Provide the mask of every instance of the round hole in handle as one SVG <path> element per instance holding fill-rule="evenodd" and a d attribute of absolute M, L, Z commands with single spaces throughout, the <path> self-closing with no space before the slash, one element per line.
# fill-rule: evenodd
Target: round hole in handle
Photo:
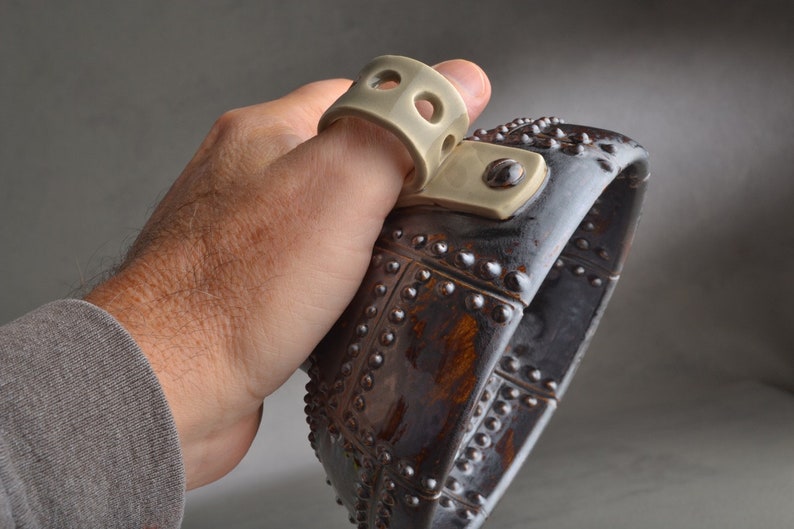
<path fill-rule="evenodd" d="M 446 156 L 456 144 L 456 139 L 453 134 L 449 134 L 444 140 L 442 144 L 441 150 L 442 156 Z"/>
<path fill-rule="evenodd" d="M 441 101 L 436 95 L 429 92 L 422 92 L 415 96 L 414 100 L 414 104 L 418 113 L 428 122 L 432 124 L 437 124 L 443 116 L 443 105 Z"/>
<path fill-rule="evenodd" d="M 401 84 L 401 76 L 397 71 L 391 70 L 384 70 L 372 76 L 368 83 L 371 88 L 378 90 L 389 90 L 395 88 Z"/>

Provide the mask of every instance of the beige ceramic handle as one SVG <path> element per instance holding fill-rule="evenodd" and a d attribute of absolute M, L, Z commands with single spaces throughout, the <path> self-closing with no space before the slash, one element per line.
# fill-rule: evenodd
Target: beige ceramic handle
<path fill-rule="evenodd" d="M 455 88 L 439 73 L 430 67 L 416 60 L 399 56 L 380 56 L 364 67 L 352 87 L 336 101 L 321 118 L 317 130 L 322 131 L 339 118 L 351 116 L 361 118 L 375 123 L 394 133 L 405 145 L 414 161 L 415 170 L 405 179 L 404 192 L 414 192 L 422 190 L 453 149 L 464 137 L 469 125 L 468 115 L 465 103 Z M 421 104 L 425 105 L 425 116 L 420 112 Z"/>

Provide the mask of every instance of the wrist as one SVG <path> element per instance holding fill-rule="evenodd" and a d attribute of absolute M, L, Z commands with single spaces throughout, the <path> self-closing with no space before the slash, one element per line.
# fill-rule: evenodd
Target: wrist
<path fill-rule="evenodd" d="M 138 260 L 90 292 L 84 299 L 112 315 L 133 338 L 148 361 L 160 384 L 171 412 L 180 441 L 188 489 L 211 482 L 231 470 L 247 450 L 259 424 L 261 399 L 234 399 L 235 392 L 226 390 L 240 384 L 233 378 L 234 371 L 219 360 L 225 358 L 223 344 L 228 341 L 225 331 L 229 326 L 222 312 L 208 303 L 196 304 L 196 298 L 204 295 L 194 290 L 169 292 L 152 285 L 169 285 L 158 267 L 148 266 Z M 198 311 L 195 306 L 204 306 Z"/>

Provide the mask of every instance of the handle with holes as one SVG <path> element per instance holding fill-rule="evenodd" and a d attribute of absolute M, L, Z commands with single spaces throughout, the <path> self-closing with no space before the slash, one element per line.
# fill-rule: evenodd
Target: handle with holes
<path fill-rule="evenodd" d="M 353 116 L 374 122 L 395 134 L 407 148 L 414 162 L 414 170 L 406 178 L 403 191 L 416 192 L 424 188 L 430 178 L 465 135 L 469 125 L 468 115 L 465 103 L 453 86 L 439 73 L 420 62 L 406 57 L 394 56 L 382 56 L 375 59 L 364 68 L 348 91 L 339 98 L 320 120 L 317 130 L 322 131 L 339 118 Z M 421 108 L 423 104 L 427 107 L 425 117 Z"/>

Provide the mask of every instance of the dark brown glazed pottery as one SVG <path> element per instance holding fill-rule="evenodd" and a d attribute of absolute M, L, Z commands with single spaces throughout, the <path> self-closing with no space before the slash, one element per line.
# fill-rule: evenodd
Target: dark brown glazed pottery
<path fill-rule="evenodd" d="M 549 171 L 541 190 L 512 217 L 501 221 L 429 206 L 399 208 L 388 217 L 375 248 L 371 266 L 353 302 L 311 357 L 306 410 L 311 431 L 309 439 L 339 498 L 359 528 L 477 528 L 485 520 L 524 461 L 567 388 L 616 283 L 632 239 L 648 177 L 647 152 L 634 141 L 614 132 L 569 124 L 555 118 L 519 119 L 489 131 L 479 130 L 472 139 L 537 152 L 544 157 Z M 521 170 L 502 165 L 485 176 L 487 185 L 510 185 Z"/>

